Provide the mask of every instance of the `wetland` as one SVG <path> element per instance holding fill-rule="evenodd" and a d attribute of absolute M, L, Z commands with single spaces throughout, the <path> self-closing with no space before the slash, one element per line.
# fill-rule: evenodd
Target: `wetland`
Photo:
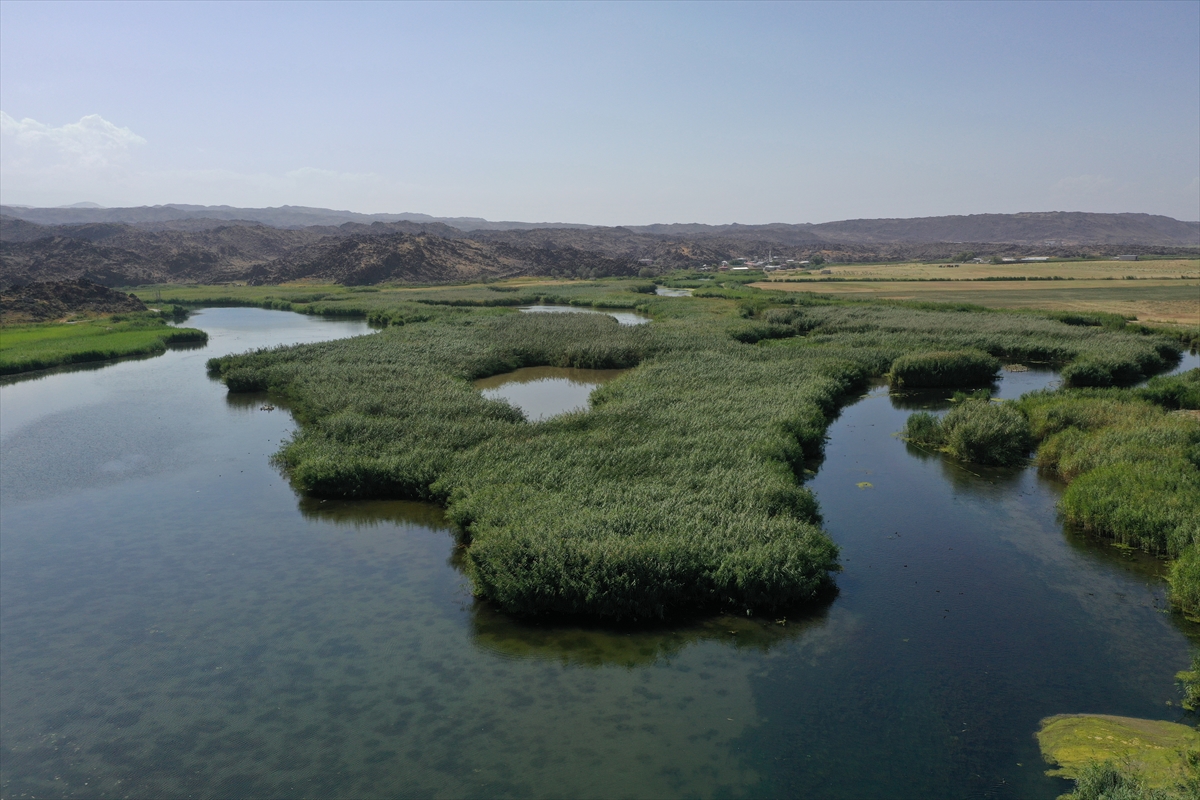
<path fill-rule="evenodd" d="M 567 321 L 445 309 L 442 342 L 431 344 L 416 323 L 372 333 L 367 324 L 251 308 L 204 309 L 187 323 L 209 334 L 205 348 L 0 385 L 0 566 L 3 632 L 0 728 L 3 796 L 589 796 L 1056 797 L 1070 784 L 1046 775 L 1034 734 L 1046 716 L 1082 712 L 1177 721 L 1175 672 L 1186 667 L 1197 627 L 1168 612 L 1162 562 L 1064 529 L 1055 510 L 1064 486 L 1031 466 L 978 468 L 915 448 L 895 436 L 913 410 L 948 410 L 950 390 L 894 394 L 870 377 L 907 349 L 1003 342 L 1009 355 L 1046 355 L 1037 322 L 980 331 L 979 320 L 936 315 L 868 318 L 853 306 L 806 308 L 808 335 L 745 344 L 727 334 L 709 339 L 664 305 L 651 325 L 618 326 L 596 314 Z M 578 473 L 600 476 L 574 512 L 602 527 L 614 521 L 606 492 L 645 515 L 683 490 L 669 481 L 684 464 L 697 500 L 670 510 L 732 525 L 759 509 L 808 542 L 818 572 L 827 562 L 821 536 L 835 548 L 838 571 L 803 603 L 747 614 L 744 605 L 623 625 L 504 612 L 504 601 L 482 597 L 470 550 L 518 521 L 561 513 L 553 489 Z M 346 476 L 319 472 L 324 447 L 386 416 L 370 397 L 320 392 L 303 370 L 315 361 L 326 385 L 342 379 L 338 364 L 354 364 L 420 426 L 422 402 L 434 399 L 450 427 L 421 429 L 422 436 L 474 438 L 481 462 L 445 450 L 422 453 L 440 472 L 424 473 L 386 453 L 341 452 L 370 487 L 380 470 L 438 504 L 344 492 Z M 536 420 L 481 395 L 478 382 L 518 373 L 595 386 L 591 412 Z M 1105 332 L 1054 329 L 1061 351 L 1149 354 Z M 774 420 L 805 420 L 817 407 L 819 449 L 804 451 L 805 427 L 783 428 L 799 452 L 752 431 Z M 1001 371 L 996 395 L 1012 398 L 1058 380 L 1053 370 Z M 595 449 L 624 436 L 630 448 L 609 450 L 608 464 L 572 460 L 570 448 L 582 431 Z M 632 497 L 605 472 L 632 463 L 656 465 L 640 477 L 649 494 Z M 480 502 L 516 483 L 538 489 L 500 517 Z M 458 372 L 449 383 L 406 355 L 419 340 Z M 525 461 L 503 481 L 479 483 L 472 475 L 515 454 Z M 223 357 L 279 344 L 339 340 L 237 360 Z M 396 379 L 399 364 L 421 379 L 421 396 Z M 761 492 L 793 482 L 803 474 L 802 494 Z M 633 423 L 638 417 L 669 433 L 672 444 Z M 744 306 L 754 324 L 781 325 Z M 272 354 L 303 353 L 297 366 Z"/>

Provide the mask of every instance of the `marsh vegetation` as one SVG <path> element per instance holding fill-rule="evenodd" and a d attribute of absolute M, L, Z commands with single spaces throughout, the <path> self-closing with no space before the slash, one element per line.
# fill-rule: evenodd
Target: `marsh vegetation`
<path fill-rule="evenodd" d="M 467 570 L 477 594 L 518 615 L 577 615 L 606 619 L 662 618 L 711 610 L 764 612 L 812 600 L 837 568 L 837 549 L 821 529 L 816 500 L 803 486 L 804 469 L 821 456 L 824 429 L 849 394 L 909 354 L 952 351 L 971 368 L 994 374 L 996 357 L 1064 361 L 1104 357 L 1139 370 L 1168 365 L 1179 347 L 1166 339 L 1024 316 L 769 296 L 749 288 L 708 290 L 706 303 L 657 298 L 621 289 L 620 281 L 555 286 L 556 302 L 593 308 L 636 307 L 655 320 L 633 328 L 596 314 L 513 314 L 525 293 L 476 288 L 341 295 L 339 308 L 371 306 L 373 318 L 403 321 L 372 337 L 214 359 L 209 366 L 234 391 L 271 391 L 287 398 L 304 427 L 276 456 L 298 489 L 319 498 L 422 498 L 444 505 L 463 531 Z M 530 424 L 509 406 L 478 395 L 470 381 L 535 366 L 632 370 L 593 393 L 591 411 Z M 310 298 L 314 312 L 325 314 L 326 298 Z"/>
<path fill-rule="evenodd" d="M 917 457 L 892 436 L 920 397 L 857 390 L 840 399 L 817 474 L 801 476 L 821 500 L 823 525 L 840 549 L 839 593 L 802 609 L 622 626 L 515 617 L 493 602 L 471 600 L 465 575 L 471 547 L 448 518 L 428 504 L 297 497 L 267 461 L 296 431 L 288 406 L 257 393 L 231 394 L 197 370 L 204 357 L 250 346 L 370 333 L 366 324 L 247 309 L 210 309 L 194 317 L 212 335 L 207 352 L 171 352 L 161 359 L 4 385 L 4 522 L 0 529 L 5 656 L 0 732 L 7 747 L 3 778 L 14 796 L 52 794 L 66 782 L 105 794 L 274 796 L 306 792 L 328 796 L 464 795 L 577 796 L 824 796 L 833 780 L 845 797 L 982 795 L 1001 785 L 1009 796 L 1051 798 L 1067 789 L 1044 774 L 1030 722 L 1065 709 L 1170 718 L 1174 672 L 1187 664 L 1186 622 L 1159 613 L 1161 587 L 1152 560 L 1062 533 L 1053 509 L 1060 485 L 1030 470 L 962 469 L 942 458 Z M 663 301 L 640 334 L 599 315 L 571 315 L 658 343 L 665 329 L 709 351 L 777 358 L 772 349 L 809 349 L 807 358 L 828 358 L 832 346 L 812 342 L 836 310 L 795 306 L 813 325 L 802 335 L 743 345 L 728 330 L 794 307 L 721 298 Z M 372 333 L 416 349 L 443 335 L 443 319 Z M 511 309 L 438 305 L 431 311 L 452 321 L 521 320 Z M 1048 381 L 1050 372 L 1004 373 L 995 393 L 1009 398 Z M 692 389 L 660 380 L 653 396 L 659 406 L 690 402 Z M 597 410 L 511 426 L 529 437 Z M 633 379 L 674 352 L 657 349 L 608 387 Z M 653 456 L 673 434 L 667 430 L 642 449 Z M 381 407 L 412 403 L 412 398 L 383 394 Z M 44 400 L 76 399 L 67 414 Z M 893 352 L 869 355 L 886 372 Z M 553 481 L 556 464 L 547 453 L 542 474 Z M 971 328 L 990 317 L 963 314 Z M 483 400 L 465 377 L 462 391 Z"/>
<path fill-rule="evenodd" d="M 171 327 L 162 314 L 151 312 L 125 313 L 65 323 L 37 323 L 22 325 L 0 326 L 0 375 L 14 374 L 65 365 L 99 361 L 122 357 L 162 354 L 170 344 L 203 344 L 208 336 L 200 329 Z"/>

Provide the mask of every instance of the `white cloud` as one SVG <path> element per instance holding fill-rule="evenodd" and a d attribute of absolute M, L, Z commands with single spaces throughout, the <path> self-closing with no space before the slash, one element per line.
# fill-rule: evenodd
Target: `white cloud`
<path fill-rule="evenodd" d="M 14 156 L 13 146 L 19 151 L 18 159 L 27 164 L 33 162 L 45 166 L 96 168 L 107 166 L 114 161 L 123 159 L 131 148 L 146 144 L 146 140 L 126 127 L 118 127 L 97 114 L 84 116 L 78 122 L 56 127 L 27 118 L 19 120 L 0 110 L 0 133 L 3 137 L 6 156 Z"/>

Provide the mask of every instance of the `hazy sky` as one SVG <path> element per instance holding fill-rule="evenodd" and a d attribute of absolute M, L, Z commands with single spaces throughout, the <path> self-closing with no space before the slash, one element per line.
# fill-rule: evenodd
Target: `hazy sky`
<path fill-rule="evenodd" d="M 667 222 L 818 222 L 836 219 L 1047 210 L 1136 211 L 1200 220 L 1200 2 L 805 3 L 585 4 L 57 3 L 0 1 L 0 201 L 51 206 L 90 200 L 107 206 L 191 203 L 247 206 L 310 205 L 373 212 L 416 211 L 438 215 L 605 224 Z"/>

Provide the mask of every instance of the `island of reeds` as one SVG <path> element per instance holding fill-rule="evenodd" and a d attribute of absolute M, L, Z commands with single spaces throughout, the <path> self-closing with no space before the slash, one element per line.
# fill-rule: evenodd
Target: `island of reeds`
<path fill-rule="evenodd" d="M 412 498 L 441 503 L 461 529 L 466 568 L 477 595 L 518 616 L 564 615 L 604 620 L 658 619 L 718 610 L 760 614 L 810 601 L 830 585 L 838 550 L 822 528 L 816 501 L 802 481 L 821 456 L 824 431 L 838 408 L 875 377 L 903 374 L 952 385 L 978 383 L 999 359 L 1096 364 L 1118 382 L 1160 372 L 1178 360 L 1179 344 L 1152 332 L 1066 324 L 1045 315 L 1000 313 L 967 307 L 857 302 L 707 284 L 690 298 L 655 298 L 633 281 L 593 281 L 538 287 L 519 284 L 393 292 L 340 292 L 227 298 L 315 313 L 366 316 L 389 327 L 375 335 L 213 359 L 208 366 L 233 392 L 268 391 L 287 401 L 302 426 L 276 457 L 298 490 L 322 498 Z M 486 399 L 470 385 L 474 379 L 539 365 L 630 370 L 593 393 L 591 410 L 530 423 L 508 404 Z M 603 314 L 523 314 L 511 307 L 533 302 L 638 310 L 654 319 L 649 325 L 623 326 Z"/>

